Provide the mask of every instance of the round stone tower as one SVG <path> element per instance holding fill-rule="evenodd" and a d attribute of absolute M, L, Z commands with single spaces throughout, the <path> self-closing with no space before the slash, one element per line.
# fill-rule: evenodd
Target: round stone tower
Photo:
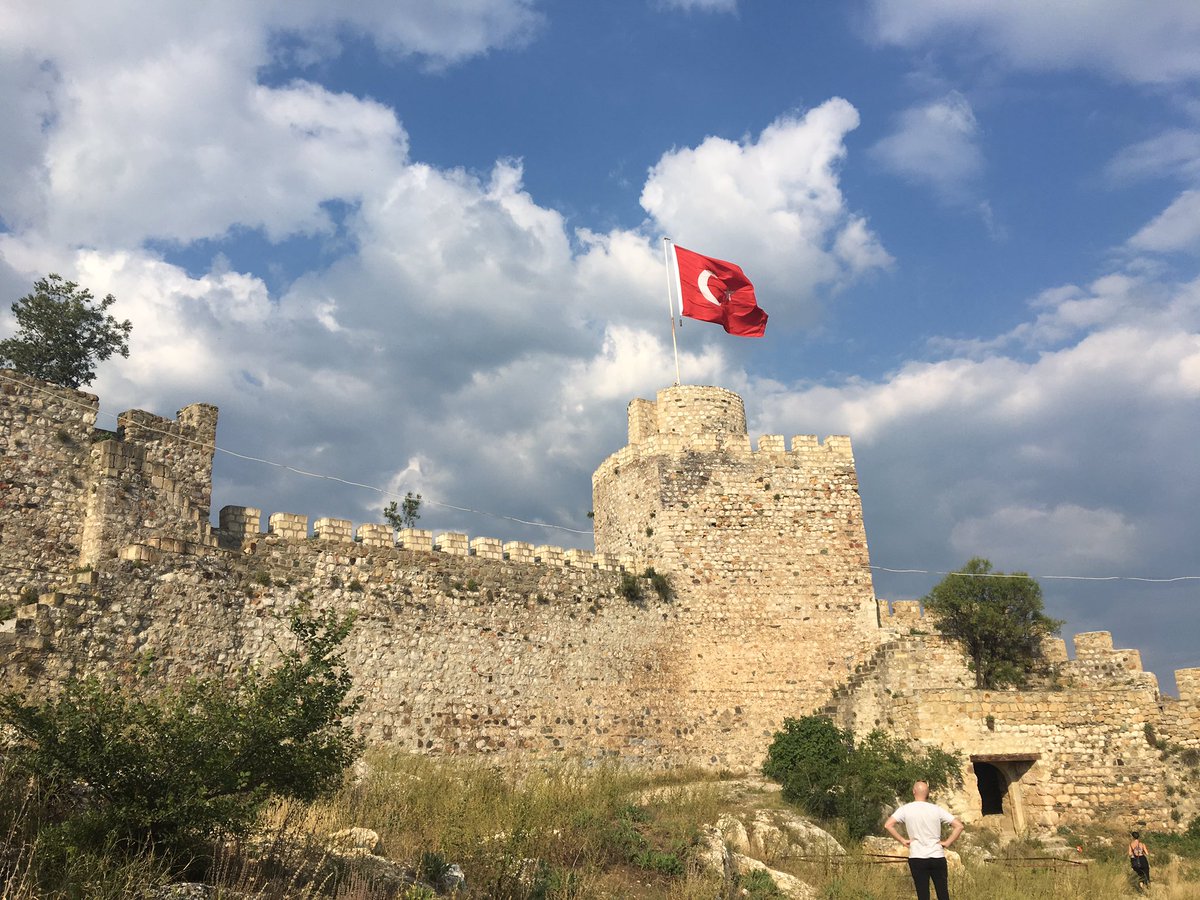
<path fill-rule="evenodd" d="M 669 575 L 677 593 L 679 651 L 670 662 L 688 694 L 679 698 L 690 728 L 698 734 L 717 728 L 704 743 L 729 745 L 733 756 L 755 766 L 784 717 L 811 713 L 878 641 L 878 620 L 854 462 L 849 438 L 834 436 L 821 442 L 813 435 L 761 437 L 752 450 L 741 397 L 725 389 L 703 386 L 675 386 L 659 391 L 655 401 L 636 399 L 629 405 L 629 445 L 606 459 L 593 476 L 596 551 L 633 556 L 638 565 Z"/>

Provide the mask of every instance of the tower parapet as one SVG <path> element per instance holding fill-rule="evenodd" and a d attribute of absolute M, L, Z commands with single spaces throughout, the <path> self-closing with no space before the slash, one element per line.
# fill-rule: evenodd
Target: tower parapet
<path fill-rule="evenodd" d="M 606 459 L 593 476 L 595 542 L 597 552 L 631 555 L 639 565 L 670 575 L 688 615 L 688 634 L 680 639 L 694 651 L 682 659 L 697 707 L 730 711 L 758 741 L 778 727 L 784 717 L 817 705 L 822 693 L 847 675 L 878 639 L 878 621 L 854 460 L 848 437 L 794 436 L 790 448 L 782 435 L 763 436 L 752 450 L 742 398 L 728 389 L 702 386 L 676 386 L 659 391 L 655 401 L 636 399 L 629 406 L 629 445 Z"/>

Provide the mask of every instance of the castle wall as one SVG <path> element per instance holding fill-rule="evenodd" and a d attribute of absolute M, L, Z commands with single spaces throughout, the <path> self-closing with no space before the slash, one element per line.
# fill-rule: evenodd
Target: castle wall
<path fill-rule="evenodd" d="M 286 638 L 285 614 L 306 604 L 357 612 L 358 618 L 346 647 L 357 690 L 366 698 L 355 727 L 373 744 L 413 751 L 560 754 L 618 757 L 653 764 L 731 765 L 761 760 L 737 760 L 695 735 L 702 722 L 678 705 L 677 658 L 687 651 L 675 642 L 682 610 L 661 600 L 646 583 L 642 602 L 632 602 L 620 593 L 622 572 L 595 568 L 595 562 L 573 565 L 516 562 L 429 549 L 416 551 L 330 539 L 295 539 L 259 534 L 252 552 L 217 552 L 198 557 L 156 552 L 144 560 L 102 560 L 84 581 L 21 611 L 9 654 L 0 653 L 0 682 L 37 692 L 78 673 L 171 679 L 206 673 L 235 673 L 273 660 L 276 641 Z"/>
<path fill-rule="evenodd" d="M 78 567 L 90 466 L 91 441 L 99 404 L 96 395 L 51 385 L 7 369 L 0 369 L 0 565 L 0 606 L 16 602 L 24 589 L 40 590 Z"/>
<path fill-rule="evenodd" d="M 878 603 L 873 595 L 855 468 L 848 438 L 764 436 L 752 450 L 740 397 L 717 388 L 675 387 L 629 405 L 629 445 L 604 461 L 593 478 L 597 552 L 369 524 L 281 513 L 264 518 L 257 508 L 226 507 L 215 531 L 208 522 L 217 409 L 197 403 L 170 420 L 135 410 L 120 415 L 118 433 L 94 432 L 97 398 L 0 371 L 0 604 L 14 601 L 26 586 L 56 588 L 0 624 L 0 686 L 49 693 L 68 676 L 98 673 L 128 679 L 235 674 L 274 660 L 288 613 L 309 605 L 358 613 L 346 651 L 364 702 L 354 724 L 374 744 L 427 752 L 607 756 L 653 764 L 756 768 L 784 718 L 822 710 L 859 735 L 878 727 L 923 743 L 995 760 L 1014 776 L 1026 824 L 1049 826 L 1097 817 L 1169 827 L 1200 813 L 1200 725 L 1200 668 L 1177 671 L 1180 698 L 1163 697 L 1135 651 L 1115 649 L 1106 631 L 1076 636 L 1072 660 L 1059 639 L 1045 644 L 1059 679 L 1033 691 L 978 691 L 957 647 L 940 639 L 915 602 Z M 628 577 L 650 566 L 668 575 L 678 596 L 666 602 L 641 578 L 642 599 L 627 597 Z M 970 817 L 982 811 L 970 765 L 956 807 Z"/>
<path fill-rule="evenodd" d="M 677 639 L 689 648 L 679 671 L 685 688 L 677 702 L 710 718 L 705 738 L 717 744 L 735 744 L 746 759 L 761 751 L 784 718 L 818 705 L 878 641 L 878 626 L 853 455 L 847 438 L 794 437 L 788 450 L 782 436 L 765 436 L 752 452 L 741 399 L 731 392 L 709 387 L 679 386 L 660 391 L 654 404 L 641 399 L 630 404 L 629 445 L 604 461 L 593 478 L 596 550 L 623 554 L 672 577 L 687 624 Z"/>
<path fill-rule="evenodd" d="M 206 404 L 195 404 L 182 409 L 174 421 L 137 410 L 120 413 L 116 437 L 98 442 L 92 447 L 80 562 L 91 566 L 129 544 L 142 543 L 154 546 L 189 544 L 214 547 L 217 539 L 209 523 L 212 469 L 218 409 Z"/>
<path fill-rule="evenodd" d="M 1196 798 L 1187 792 L 1168 791 L 1168 786 L 1189 775 L 1176 757 L 1179 750 L 1194 745 L 1200 733 L 1191 723 L 1199 699 L 1181 687 L 1181 699 L 1160 696 L 1154 674 L 1142 671 L 1137 652 L 1115 649 L 1107 631 L 1076 635 L 1074 659 L 1068 659 L 1061 641 L 1051 641 L 1048 656 L 1058 661 L 1056 676 L 1046 687 L 1020 690 L 978 690 L 959 647 L 937 636 L 914 603 L 898 604 L 891 614 L 881 601 L 882 625 L 892 636 L 848 682 L 836 691 L 824 709 L 838 724 L 860 736 L 877 727 L 920 743 L 961 752 L 966 760 L 963 790 L 950 801 L 967 822 L 982 816 L 980 795 L 970 759 L 1007 760 L 1021 772 L 1017 787 L 1025 826 L 1052 827 L 1067 822 L 1145 823 L 1152 828 L 1170 828 L 1198 813 Z M 1195 669 L 1177 672 L 1181 685 L 1191 685 Z"/>

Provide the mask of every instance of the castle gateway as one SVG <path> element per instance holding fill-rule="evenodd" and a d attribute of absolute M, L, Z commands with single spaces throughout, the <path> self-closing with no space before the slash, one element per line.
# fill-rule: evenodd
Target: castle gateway
<path fill-rule="evenodd" d="M 134 410 L 121 415 L 117 433 L 96 432 L 97 397 L 2 370 L 0 374 L 0 604 L 17 605 L 16 616 L 0 624 L 0 683 L 38 694 L 74 675 L 175 678 L 198 673 L 231 674 L 271 660 L 286 612 L 303 603 L 358 612 L 346 653 L 365 702 L 355 724 L 370 742 L 409 751 L 492 754 L 499 758 L 556 756 L 611 757 L 657 766 L 691 764 L 734 769 L 757 768 L 783 718 L 821 711 L 860 734 L 878 726 L 917 742 L 961 750 L 965 759 L 963 795 L 953 804 L 968 817 L 1004 816 L 1016 826 L 1050 826 L 1100 815 L 1166 829 L 1199 813 L 1197 791 L 1177 791 L 1188 770 L 1179 760 L 1200 751 L 1200 668 L 1177 671 L 1180 700 L 1162 695 L 1134 651 L 1115 650 L 1106 631 L 1076 636 L 1073 660 L 1059 641 L 1049 648 L 1060 668 L 1059 690 L 977 691 L 957 649 L 935 638 L 915 602 L 886 603 L 874 596 L 854 461 L 848 437 L 764 436 L 751 446 L 741 397 L 717 387 L 675 386 L 629 406 L 629 443 L 602 463 L 594 475 L 595 552 L 369 524 L 275 512 L 263 523 L 259 509 L 225 506 L 214 529 L 209 508 L 217 410 L 200 403 L 171 420 Z M 644 578 L 640 598 L 622 590 L 622 577 L 649 568 L 669 577 L 676 596 L 663 599 Z"/>

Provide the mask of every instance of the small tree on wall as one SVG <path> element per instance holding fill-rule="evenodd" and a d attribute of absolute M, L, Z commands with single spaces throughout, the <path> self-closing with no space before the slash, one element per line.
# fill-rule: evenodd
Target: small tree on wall
<path fill-rule="evenodd" d="M 1043 639 L 1058 632 L 1063 622 L 1044 615 L 1041 586 L 1027 574 L 993 572 L 990 561 L 976 556 L 959 570 L 946 576 L 923 600 L 924 608 L 931 614 L 938 632 L 961 646 L 975 675 L 977 688 L 990 689 L 1010 685 L 1024 685 L 1041 660 Z"/>
<path fill-rule="evenodd" d="M 420 509 L 423 495 L 409 491 L 398 508 L 397 501 L 392 501 L 383 509 L 383 514 L 387 522 L 395 529 L 413 528 L 420 517 Z"/>
<path fill-rule="evenodd" d="M 128 340 L 133 324 L 128 320 L 121 322 L 105 312 L 117 300 L 110 294 L 97 303 L 90 291 L 54 273 L 35 282 L 33 292 L 14 302 L 11 307 L 18 326 L 17 335 L 0 342 L 0 364 L 37 378 L 71 388 L 87 385 L 94 380 L 96 363 L 107 359 L 115 353 L 128 358 Z"/>

